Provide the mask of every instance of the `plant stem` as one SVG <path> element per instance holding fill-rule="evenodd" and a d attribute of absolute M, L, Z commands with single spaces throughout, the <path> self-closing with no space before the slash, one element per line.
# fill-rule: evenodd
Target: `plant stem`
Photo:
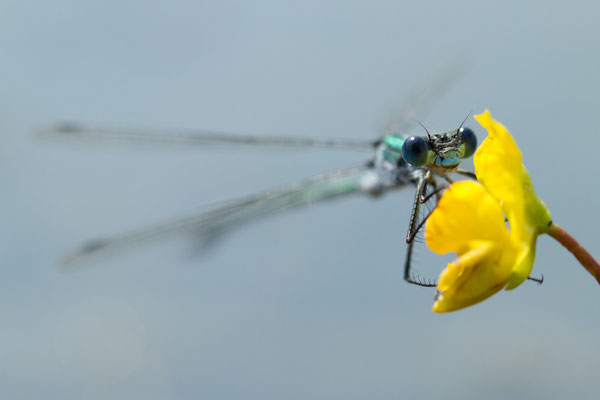
<path fill-rule="evenodd" d="M 584 268 L 600 283 L 600 265 L 585 248 L 578 243 L 570 234 L 561 227 L 555 223 L 553 223 L 546 233 L 547 233 L 559 242 L 573 254 Z"/>

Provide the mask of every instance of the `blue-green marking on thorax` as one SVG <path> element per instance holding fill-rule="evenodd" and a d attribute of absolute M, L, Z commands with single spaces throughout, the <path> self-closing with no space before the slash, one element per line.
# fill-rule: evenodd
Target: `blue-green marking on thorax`
<path fill-rule="evenodd" d="M 402 146 L 406 140 L 406 138 L 396 135 L 387 135 L 384 139 L 384 143 L 389 147 L 395 150 L 400 151 L 402 150 Z"/>
<path fill-rule="evenodd" d="M 427 163 L 428 165 L 446 167 L 451 167 L 458 166 L 461 162 L 461 158 L 457 151 L 455 155 L 453 154 L 446 154 L 443 159 L 437 155 L 433 151 L 429 151 Z M 454 151 L 450 153 L 455 153 Z"/>
<path fill-rule="evenodd" d="M 402 158 L 402 147 L 406 139 L 406 138 L 400 136 L 394 135 L 387 135 L 383 140 L 385 147 L 381 154 L 382 159 L 389 163 L 393 165 L 398 165 L 398 164 Z"/>

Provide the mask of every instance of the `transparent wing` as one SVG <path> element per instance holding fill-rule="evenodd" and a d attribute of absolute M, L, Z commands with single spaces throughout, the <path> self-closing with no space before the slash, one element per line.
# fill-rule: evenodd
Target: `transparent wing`
<path fill-rule="evenodd" d="M 65 122 L 36 130 L 36 136 L 41 139 L 64 140 L 86 142 L 92 141 L 116 144 L 149 145 L 204 146 L 243 146 L 285 148 L 320 148 L 354 150 L 371 150 L 378 140 L 335 139 L 331 138 L 254 135 L 235 134 L 209 130 L 177 131 L 124 129 L 80 124 L 75 122 Z M 442 63 L 437 72 L 425 83 L 415 87 L 394 116 L 385 126 L 383 130 L 384 135 L 391 134 L 404 134 L 407 126 L 413 123 L 417 117 L 422 117 L 424 112 L 467 70 L 464 58 L 454 57 Z"/>
<path fill-rule="evenodd" d="M 404 134 L 406 129 L 410 124 L 414 123 L 417 118 L 422 118 L 425 111 L 440 97 L 457 81 L 467 72 L 467 66 L 464 57 L 455 56 L 441 62 L 437 70 L 425 84 L 415 87 L 394 116 L 388 122 L 383 129 L 384 135 L 391 134 Z"/>
<path fill-rule="evenodd" d="M 118 235 L 88 241 L 65 257 L 63 261 L 65 266 L 75 265 L 88 258 L 106 253 L 138 243 L 175 234 L 188 234 L 199 239 L 203 243 L 211 242 L 225 232 L 249 222 L 290 209 L 357 192 L 369 192 L 377 181 L 377 174 L 374 170 L 366 168 L 356 168 L 323 175 L 296 184 L 263 193 L 219 203 L 196 214 L 158 224 Z"/>
<path fill-rule="evenodd" d="M 374 144 L 373 140 L 336 139 L 283 136 L 266 136 L 235 134 L 208 130 L 182 131 L 161 131 L 126 129 L 88 126 L 76 123 L 61 123 L 37 130 L 35 135 L 41 139 L 57 139 L 86 142 L 92 141 L 121 144 L 146 145 L 208 146 L 256 146 L 282 148 L 325 148 L 355 150 L 371 150 Z"/>

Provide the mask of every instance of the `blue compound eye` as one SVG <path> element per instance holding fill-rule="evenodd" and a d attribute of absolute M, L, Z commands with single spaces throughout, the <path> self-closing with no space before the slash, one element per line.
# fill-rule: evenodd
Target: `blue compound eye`
<path fill-rule="evenodd" d="M 460 128 L 459 132 L 462 136 L 465 150 L 462 158 L 467 158 L 474 154 L 477 148 L 477 139 L 473 131 L 470 128 L 464 127 Z"/>
<path fill-rule="evenodd" d="M 415 136 L 410 136 L 404 143 L 402 147 L 402 156 L 405 161 L 409 164 L 415 167 L 423 166 L 426 162 L 428 157 L 428 147 L 427 143 L 424 138 Z"/>

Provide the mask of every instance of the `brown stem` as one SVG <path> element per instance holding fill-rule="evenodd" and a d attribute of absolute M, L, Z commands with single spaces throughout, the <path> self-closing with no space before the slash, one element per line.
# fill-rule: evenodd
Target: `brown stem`
<path fill-rule="evenodd" d="M 553 223 L 546 233 L 547 233 L 560 243 L 572 253 L 586 270 L 600 283 L 600 265 L 585 248 L 580 245 L 571 235 L 557 224 Z"/>

